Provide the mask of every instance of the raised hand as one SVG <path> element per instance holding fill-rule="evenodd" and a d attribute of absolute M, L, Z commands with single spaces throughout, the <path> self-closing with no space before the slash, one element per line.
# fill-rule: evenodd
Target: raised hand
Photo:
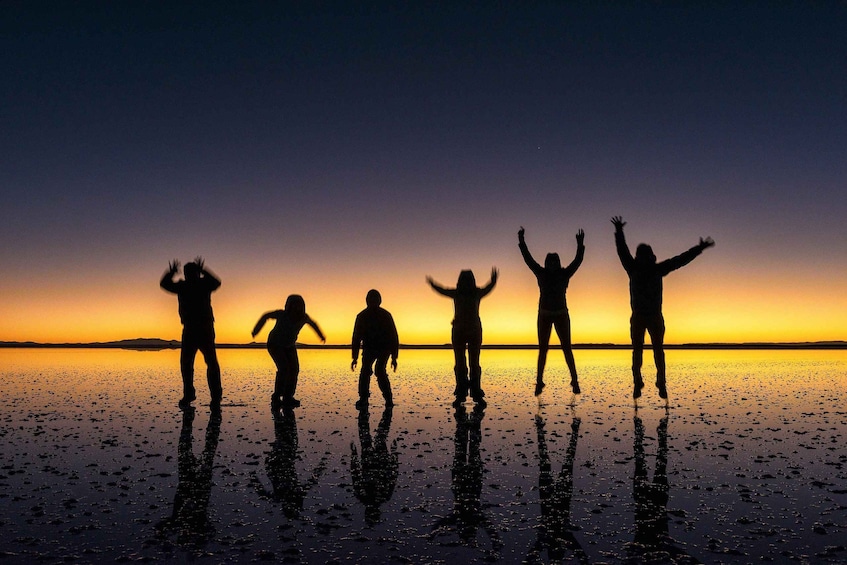
<path fill-rule="evenodd" d="M 200 271 L 203 271 L 204 267 L 204 260 L 201 256 L 197 255 L 199 256 L 195 257 L 194 261 Z"/>
<path fill-rule="evenodd" d="M 701 249 L 705 249 L 714 246 L 715 244 L 714 240 L 710 237 L 706 237 L 705 239 L 701 237 L 700 240 L 699 245 Z"/>
<path fill-rule="evenodd" d="M 576 235 L 576 240 L 578 245 L 583 245 L 584 243 L 584 239 L 585 235 L 583 229 L 579 229 Z"/>
<path fill-rule="evenodd" d="M 498 271 L 496 267 L 492 267 L 491 274 L 491 282 L 495 284 L 498 278 Z"/>
<path fill-rule="evenodd" d="M 172 275 L 178 273 L 180 269 L 180 261 L 176 259 L 173 259 L 175 260 L 169 262 L 169 270 L 171 274 Z"/>
<path fill-rule="evenodd" d="M 524 227 L 522 226 L 521 226 L 518 232 L 518 236 L 521 241 L 524 239 L 525 231 Z"/>
<path fill-rule="evenodd" d="M 621 216 L 613 216 L 611 220 L 617 231 L 622 231 L 624 226 L 626 225 L 626 222 L 624 222 Z"/>

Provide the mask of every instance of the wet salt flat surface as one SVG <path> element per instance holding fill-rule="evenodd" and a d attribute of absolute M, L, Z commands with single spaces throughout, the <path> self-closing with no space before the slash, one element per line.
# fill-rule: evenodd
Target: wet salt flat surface
<path fill-rule="evenodd" d="M 847 405 L 847 354 L 841 351 L 668 351 L 670 405 L 667 409 L 649 383 L 636 411 L 632 398 L 628 351 L 575 351 L 583 393 L 572 402 L 563 360 L 551 352 L 543 397 L 533 397 L 535 351 L 483 351 L 483 383 L 489 404 L 485 410 L 452 407 L 451 351 L 401 351 L 399 372 L 392 379 L 397 405 L 386 413 L 374 381 L 369 414 L 355 411 L 356 380 L 346 351 L 301 351 L 300 408 L 273 417 L 268 404 L 274 369 L 265 351 L 220 351 L 225 397 L 220 413 L 210 411 L 204 377 L 199 379 L 197 409 L 182 412 L 175 406 L 181 392 L 177 351 L 0 350 L 0 447 L 0 555 L 4 562 L 116 562 L 139 561 L 370 563 L 526 562 L 835 563 L 847 561 Z"/>

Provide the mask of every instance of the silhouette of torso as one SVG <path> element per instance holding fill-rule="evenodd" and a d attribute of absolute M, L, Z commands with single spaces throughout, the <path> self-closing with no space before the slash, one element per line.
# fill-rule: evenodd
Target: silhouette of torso
<path fill-rule="evenodd" d="M 208 326 L 213 324 L 214 318 L 211 303 L 211 293 L 217 289 L 221 283 L 213 277 L 204 276 L 194 280 L 182 280 L 162 285 L 165 289 L 173 293 L 177 294 L 180 318 L 183 325 L 188 326 Z"/>
<path fill-rule="evenodd" d="M 270 332 L 268 336 L 268 345 L 274 347 L 294 347 L 300 331 L 307 321 L 307 317 L 300 320 L 294 320 L 291 315 L 284 310 L 280 310 L 273 313 L 276 318 L 276 322 L 274 327 Z"/>
<path fill-rule="evenodd" d="M 539 309 L 554 312 L 567 309 L 566 298 L 566 291 L 568 287 L 570 278 L 574 275 L 583 260 L 584 252 L 584 247 L 579 245 L 576 259 L 567 267 L 544 267 L 534 260 L 525 243 L 521 240 L 519 247 L 526 264 L 535 275 L 540 290 Z"/>
<path fill-rule="evenodd" d="M 395 324 L 392 315 L 386 310 L 380 307 L 368 307 L 358 314 L 354 325 L 353 340 L 355 344 L 361 343 L 364 350 L 371 352 L 388 352 L 396 354 L 399 346 L 399 340 Z"/>

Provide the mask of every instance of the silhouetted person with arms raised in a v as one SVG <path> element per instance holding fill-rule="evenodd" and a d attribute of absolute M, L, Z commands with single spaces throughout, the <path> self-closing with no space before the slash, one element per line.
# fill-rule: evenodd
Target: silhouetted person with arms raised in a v
<path fill-rule="evenodd" d="M 528 249 L 524 237 L 525 230 L 522 226 L 518 233 L 519 247 L 525 262 L 536 277 L 540 292 L 537 326 L 539 346 L 535 395 L 540 395 L 544 387 L 543 376 L 552 328 L 555 327 L 571 377 L 571 386 L 574 394 L 579 394 L 580 390 L 575 362 L 571 344 L 570 319 L 566 301 L 566 291 L 570 280 L 582 263 L 585 251 L 583 229 L 579 230 L 576 235 L 577 247 L 575 258 L 567 267 L 563 268 L 558 253 L 548 253 L 543 267 L 535 261 Z"/>
<path fill-rule="evenodd" d="M 561 471 L 556 476 L 553 472 L 546 440 L 545 420 L 537 414 L 536 423 L 539 463 L 539 494 L 541 509 L 541 522 L 539 526 L 537 541 L 523 563 L 562 563 L 568 551 L 572 552 L 574 559 L 581 563 L 589 563 L 589 558 L 573 533 L 574 528 L 571 522 L 571 504 L 573 493 L 573 471 L 581 421 L 580 417 L 574 416 L 571 425 L 571 434 Z M 543 559 L 543 552 L 546 548 L 547 559 Z"/>
<path fill-rule="evenodd" d="M 670 537 L 669 530 L 669 521 L 667 510 L 670 489 L 667 475 L 668 455 L 668 415 L 662 417 L 657 428 L 657 447 L 655 468 L 653 480 L 649 480 L 645 450 L 643 445 L 645 433 L 641 418 L 637 414 L 634 418 L 634 454 L 635 466 L 633 478 L 633 496 L 635 504 L 635 530 L 634 541 L 626 548 L 630 558 L 626 562 L 639 563 L 672 563 L 677 565 L 700 563 L 697 559 L 691 556 Z"/>
<path fill-rule="evenodd" d="M 482 338 L 482 328 L 479 313 L 480 300 L 492 291 L 496 284 L 498 273 L 496 268 L 492 268 L 490 281 L 484 288 L 477 287 L 473 271 L 465 270 L 460 272 L 456 288 L 450 289 L 441 286 L 427 275 L 427 281 L 436 292 L 454 300 L 454 318 L 452 324 L 452 344 L 455 360 L 454 370 L 456 382 L 454 406 L 458 406 L 465 402 L 469 391 L 475 402 L 485 406 L 484 392 L 481 388 L 481 369 L 479 361 Z M 467 350 L 467 360 L 464 354 Z"/>
<path fill-rule="evenodd" d="M 300 401 L 294 397 L 297 385 L 300 366 L 296 346 L 297 336 L 304 325 L 309 325 L 324 343 L 325 337 L 318 325 L 306 313 L 305 300 L 299 295 L 291 295 L 287 298 L 284 310 L 276 310 L 263 314 L 257 322 L 252 332 L 254 339 L 269 319 L 276 319 L 276 324 L 269 334 L 267 342 L 267 348 L 277 368 L 274 389 L 271 400 L 271 408 L 275 411 L 283 407 L 291 408 L 300 406 Z"/>
<path fill-rule="evenodd" d="M 358 360 L 360 345 L 362 349 L 362 363 L 358 387 L 359 399 L 356 403 L 357 410 L 368 407 L 370 392 L 370 376 L 376 374 L 378 386 L 384 397 L 386 407 L 393 406 L 393 397 L 386 367 L 390 357 L 393 371 L 396 372 L 399 347 L 399 338 L 393 318 L 388 311 L 380 307 L 382 299 L 380 293 L 373 288 L 366 295 L 367 307 L 358 314 L 355 321 L 352 338 L 352 357 L 351 370 L 355 370 Z"/>
<path fill-rule="evenodd" d="M 220 287 L 221 281 L 205 267 L 202 257 L 197 257 L 194 261 L 184 265 L 184 280 L 174 281 L 174 276 L 179 273 L 180 263 L 176 260 L 169 263 L 169 269 L 164 274 L 160 282 L 161 288 L 178 296 L 179 313 L 183 328 L 181 346 L 180 366 L 183 382 L 183 398 L 178 402 L 181 408 L 187 407 L 196 397 L 194 382 L 194 361 L 198 350 L 203 354 L 207 367 L 207 378 L 212 406 L 220 405 L 222 396 L 221 375 L 215 347 L 214 318 L 211 303 L 211 293 Z"/>
<path fill-rule="evenodd" d="M 700 239 L 699 244 L 679 255 L 658 263 L 651 247 L 643 243 L 637 246 L 635 258 L 631 255 L 625 239 L 623 228 L 626 224 L 620 216 L 614 216 L 611 221 L 615 227 L 615 237 L 617 252 L 621 262 L 629 277 L 632 313 L 631 322 L 631 337 L 633 349 L 632 360 L 632 371 L 634 382 L 633 398 L 639 398 L 644 384 L 641 373 L 645 332 L 649 333 L 652 345 L 657 372 L 656 384 L 661 398 L 667 399 L 665 360 L 663 347 L 665 327 L 662 311 L 662 278 L 671 272 L 688 264 L 706 249 L 714 245 L 714 241 L 709 237 Z"/>

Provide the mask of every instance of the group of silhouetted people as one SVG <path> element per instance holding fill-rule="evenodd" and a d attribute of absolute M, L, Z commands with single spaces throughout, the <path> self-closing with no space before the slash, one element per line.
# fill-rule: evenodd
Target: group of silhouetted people
<path fill-rule="evenodd" d="M 644 384 L 641 373 L 645 332 L 650 334 L 657 372 L 656 384 L 660 398 L 667 399 L 666 376 L 663 346 L 665 328 L 662 313 L 662 277 L 690 262 L 715 242 L 710 238 L 700 238 L 699 243 L 680 255 L 658 263 L 650 245 L 641 243 L 632 257 L 623 232 L 626 222 L 618 215 L 612 219 L 618 256 L 629 277 L 631 312 L 630 326 L 632 348 L 633 399 L 639 398 Z M 171 262 L 160 283 L 162 288 L 178 296 L 180 318 L 183 325 L 180 364 L 183 382 L 183 396 L 178 405 L 186 408 L 196 397 L 193 381 L 194 361 L 199 350 L 207 363 L 207 378 L 213 407 L 220 405 L 222 394 L 220 371 L 215 348 L 214 318 L 211 305 L 211 295 L 222 283 L 206 266 L 200 256 L 195 261 L 184 265 L 184 280 L 173 281 L 181 266 L 177 260 Z M 569 282 L 580 266 L 585 255 L 584 232 L 580 229 L 576 235 L 577 247 L 575 258 L 564 268 L 557 253 L 548 253 L 542 266 L 532 257 L 525 240 L 525 231 L 522 226 L 518 232 L 519 248 L 525 262 L 536 277 L 540 293 L 537 322 L 539 348 L 535 392 L 539 396 L 545 387 L 543 377 L 552 329 L 556 330 L 571 377 L 570 384 L 574 395 L 581 392 L 571 344 L 570 319 L 566 299 Z M 453 299 L 452 344 L 455 359 L 454 370 L 456 382 L 454 406 L 462 406 L 469 394 L 477 405 L 486 406 L 481 381 L 480 351 L 482 343 L 482 326 L 479 314 L 480 301 L 495 288 L 499 272 L 493 267 L 490 280 L 484 287 L 478 287 L 472 270 L 461 271 L 455 288 L 444 288 L 427 275 L 426 280 L 435 292 Z M 351 370 L 356 370 L 361 349 L 362 363 L 359 376 L 357 409 L 368 407 L 371 375 L 375 374 L 387 407 L 393 405 L 393 396 L 387 370 L 388 360 L 396 373 L 399 344 L 398 332 L 391 314 L 380 306 L 382 299 L 378 290 L 370 290 L 366 298 L 366 308 L 357 315 L 353 329 Z M 324 343 L 325 337 L 317 323 L 308 316 L 303 296 L 294 294 L 287 298 L 284 309 L 267 312 L 260 317 L 252 331 L 254 338 L 269 319 L 277 320 L 267 339 L 267 349 L 277 368 L 271 404 L 273 410 L 300 406 L 300 401 L 295 398 L 299 369 L 296 340 L 303 325 L 309 325 Z"/>

